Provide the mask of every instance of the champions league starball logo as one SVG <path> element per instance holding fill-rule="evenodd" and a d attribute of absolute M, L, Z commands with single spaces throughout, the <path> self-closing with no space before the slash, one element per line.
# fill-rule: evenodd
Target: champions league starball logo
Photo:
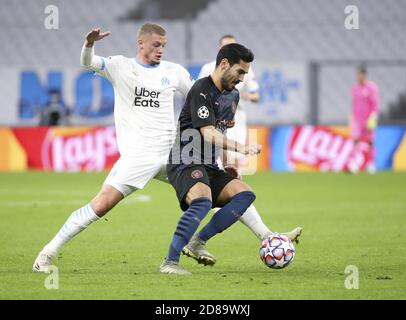
<path fill-rule="evenodd" d="M 207 107 L 205 106 L 201 106 L 198 110 L 197 115 L 198 113 L 199 118 L 204 119 L 208 118 L 209 116 L 209 111 Z"/>

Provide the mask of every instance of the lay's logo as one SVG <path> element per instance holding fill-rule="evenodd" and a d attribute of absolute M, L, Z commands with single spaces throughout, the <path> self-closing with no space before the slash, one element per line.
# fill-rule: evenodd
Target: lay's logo
<path fill-rule="evenodd" d="M 114 127 L 98 128 L 59 128 L 55 127 L 49 129 L 42 144 L 41 151 L 42 164 L 45 170 L 60 171 L 100 171 L 112 166 L 119 156 L 116 141 L 115 131 Z"/>
<path fill-rule="evenodd" d="M 331 127 L 313 126 L 295 127 L 289 145 L 288 157 L 291 164 L 296 170 L 307 170 L 332 171 L 336 172 L 341 171 L 347 171 L 350 160 L 354 162 L 360 169 L 364 169 L 371 156 L 372 149 L 368 143 L 362 141 L 355 149 L 352 139 L 343 130 L 335 129 Z"/>

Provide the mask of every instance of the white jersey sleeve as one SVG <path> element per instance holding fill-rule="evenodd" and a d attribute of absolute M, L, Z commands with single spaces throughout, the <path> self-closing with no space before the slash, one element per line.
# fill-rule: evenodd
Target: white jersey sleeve
<path fill-rule="evenodd" d="M 190 74 L 183 66 L 179 65 L 178 64 L 179 68 L 178 83 L 177 89 L 185 96 L 187 95 L 194 82 L 194 81 L 191 75 Z"/>
<path fill-rule="evenodd" d="M 208 77 L 215 69 L 215 61 L 213 61 L 211 62 L 206 64 L 202 66 L 202 67 L 199 74 L 198 79 L 205 78 L 203 77 Z"/>
<path fill-rule="evenodd" d="M 248 73 L 245 75 L 243 83 L 244 84 L 242 90 L 243 91 L 251 93 L 259 91 L 259 85 L 255 77 L 255 75 L 251 67 L 250 66 Z"/>
<path fill-rule="evenodd" d="M 83 46 L 82 48 L 80 60 L 82 66 L 89 70 L 91 70 L 106 78 L 113 83 L 117 73 L 118 65 L 122 57 L 123 56 L 111 56 L 107 58 L 106 57 L 98 56 L 94 54 L 94 46 L 90 48 Z"/>

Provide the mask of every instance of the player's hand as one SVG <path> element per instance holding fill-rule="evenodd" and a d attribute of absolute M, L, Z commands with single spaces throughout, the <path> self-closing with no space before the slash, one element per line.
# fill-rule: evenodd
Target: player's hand
<path fill-rule="evenodd" d="M 112 33 L 109 31 L 105 32 L 101 32 L 100 28 L 95 28 L 86 35 L 86 46 L 92 46 L 95 41 L 98 41 L 110 35 Z"/>
<path fill-rule="evenodd" d="M 246 146 L 244 154 L 247 155 L 255 155 L 260 153 L 262 149 L 262 145 L 256 144 L 252 144 L 247 146 Z"/>
<path fill-rule="evenodd" d="M 233 128 L 235 125 L 235 120 L 234 119 L 227 122 L 227 128 Z"/>
<path fill-rule="evenodd" d="M 258 92 L 240 92 L 240 97 L 242 100 L 249 101 L 255 103 L 259 102 L 260 98 L 260 96 Z"/>
<path fill-rule="evenodd" d="M 251 100 L 250 94 L 247 92 L 240 92 L 240 96 L 242 100 L 249 101 Z"/>
<path fill-rule="evenodd" d="M 241 180 L 241 175 L 238 170 L 236 166 L 232 165 L 226 165 L 224 168 L 225 171 L 232 176 L 240 180 Z"/>

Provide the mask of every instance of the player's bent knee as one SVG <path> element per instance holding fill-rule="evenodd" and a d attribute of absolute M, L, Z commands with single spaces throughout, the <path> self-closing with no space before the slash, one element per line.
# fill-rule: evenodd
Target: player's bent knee
<path fill-rule="evenodd" d="M 96 215 L 100 217 L 104 216 L 111 208 L 109 208 L 109 206 L 107 202 L 96 198 L 97 199 L 95 199 L 91 201 L 91 206 Z"/>
<path fill-rule="evenodd" d="M 235 179 L 234 179 L 226 185 L 220 193 L 217 199 L 216 198 L 216 203 L 220 206 L 222 206 L 226 204 L 226 203 L 230 201 L 230 199 L 242 192 L 251 192 L 252 194 L 252 190 L 249 185 L 239 180 Z"/>
<path fill-rule="evenodd" d="M 97 216 L 101 217 L 103 216 L 111 210 L 122 198 L 113 197 L 109 197 L 109 195 L 105 193 L 101 193 L 95 197 L 91 202 L 91 204 L 92 208 Z"/>
<path fill-rule="evenodd" d="M 124 198 L 124 195 L 114 187 L 107 184 L 104 184 L 101 190 L 91 202 L 91 206 L 96 215 L 100 217 L 104 216 L 108 212 L 118 203 Z"/>
<path fill-rule="evenodd" d="M 244 191 L 238 194 L 242 195 L 245 198 L 249 204 L 250 205 L 255 201 L 256 197 L 256 196 L 252 191 L 248 190 L 246 191 Z"/>
<path fill-rule="evenodd" d="M 248 191 L 253 192 L 252 188 L 247 184 L 244 182 L 240 180 L 235 180 L 238 185 L 239 192 L 241 192 Z"/>
<path fill-rule="evenodd" d="M 248 191 L 252 191 L 251 187 L 249 185 L 242 181 L 237 179 L 234 179 L 226 185 L 226 186 L 223 190 L 231 197 L 241 192 Z"/>
<path fill-rule="evenodd" d="M 242 213 L 244 213 L 248 208 L 255 200 L 256 199 L 256 195 L 251 191 L 243 191 L 234 196 L 231 200 L 238 201 L 238 202 L 242 210 Z"/>
<path fill-rule="evenodd" d="M 190 206 L 190 208 L 194 208 L 196 210 L 194 210 L 198 219 L 198 223 L 200 223 L 207 214 L 212 207 L 212 201 L 209 199 L 205 197 L 200 197 L 202 198 L 197 198 L 191 201 Z"/>
<path fill-rule="evenodd" d="M 206 198 L 212 201 L 211 196 L 211 190 L 206 184 L 199 182 L 192 187 L 190 189 L 187 194 L 185 198 L 185 201 L 190 205 L 193 200 L 201 198 Z"/>

